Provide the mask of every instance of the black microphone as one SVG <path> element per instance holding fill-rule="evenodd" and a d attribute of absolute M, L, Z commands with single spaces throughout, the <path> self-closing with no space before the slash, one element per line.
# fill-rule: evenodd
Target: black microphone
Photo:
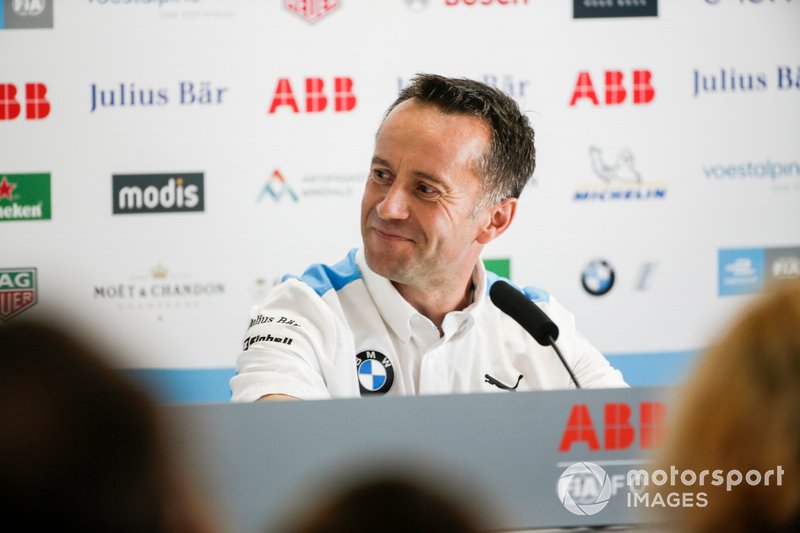
<path fill-rule="evenodd" d="M 554 349 L 577 388 L 581 388 L 574 374 L 555 343 L 559 335 L 559 330 L 555 323 L 533 302 L 522 293 L 505 281 L 499 280 L 493 283 L 490 289 L 490 299 L 497 307 L 508 315 L 529 333 L 541 346 L 550 346 Z"/>

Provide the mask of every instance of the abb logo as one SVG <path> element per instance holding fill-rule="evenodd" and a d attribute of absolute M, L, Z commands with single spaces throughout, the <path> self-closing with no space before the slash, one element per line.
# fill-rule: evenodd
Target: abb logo
<path fill-rule="evenodd" d="M 632 408 L 626 403 L 610 403 L 605 405 L 604 412 L 604 450 L 621 450 L 630 447 L 636 439 L 636 428 L 631 424 Z M 599 451 L 601 447 L 587 404 L 575 404 L 572 409 L 559 448 L 559 452 L 568 452 L 574 443 L 582 442 L 587 444 L 589 451 Z M 640 447 L 646 449 L 659 447 L 664 435 L 665 427 L 666 407 L 661 402 L 642 402 L 639 406 L 639 427 Z"/>
<path fill-rule="evenodd" d="M 604 72 L 605 89 L 604 100 L 605 105 L 615 105 L 623 103 L 627 99 L 628 91 L 624 84 L 624 75 L 623 71 L 610 70 Z M 652 74 L 649 70 L 633 70 L 631 87 L 632 99 L 633 104 L 647 104 L 651 102 L 656 94 L 651 82 Z M 600 105 L 598 97 L 594 87 L 590 73 L 586 71 L 580 71 L 578 76 L 569 106 L 574 106 L 579 99 L 589 99 L 595 106 Z"/>
<path fill-rule="evenodd" d="M 305 105 L 304 112 L 309 113 L 318 113 L 323 111 L 328 107 L 329 98 L 325 93 L 325 81 L 321 78 L 305 78 L 304 82 L 305 94 Z M 357 101 L 356 96 L 353 92 L 353 79 L 348 77 L 334 77 L 333 82 L 333 91 L 332 95 L 334 112 L 349 112 L 355 108 Z M 279 78 L 269 109 L 270 114 L 275 113 L 280 107 L 289 107 L 293 113 L 300 113 L 300 108 L 292 84 L 288 78 Z"/>
<path fill-rule="evenodd" d="M 51 110 L 51 106 L 49 102 L 46 98 L 47 88 L 43 83 L 25 83 L 25 119 L 30 120 L 36 120 L 46 118 L 49 114 Z M 13 84 L 3 83 L 0 86 L 0 120 L 15 120 L 21 113 L 22 105 L 17 98 L 18 94 L 17 86 Z"/>

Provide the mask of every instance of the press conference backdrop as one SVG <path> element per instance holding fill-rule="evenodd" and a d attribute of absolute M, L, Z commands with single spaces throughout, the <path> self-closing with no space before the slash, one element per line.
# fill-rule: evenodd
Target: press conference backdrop
<path fill-rule="evenodd" d="M 118 350 L 117 361 L 171 402 L 224 402 L 251 308 L 284 273 L 300 274 L 311 262 L 335 262 L 360 243 L 359 208 L 377 126 L 386 107 L 417 71 L 485 80 L 516 98 L 536 129 L 538 159 L 534 183 L 524 191 L 513 228 L 484 250 L 487 266 L 521 284 L 543 287 L 576 314 L 579 328 L 636 386 L 678 383 L 723 324 L 771 280 L 800 274 L 800 0 L 567 1 L 563 0 L 4 0 L 0 20 L 0 317 L 4 322 L 53 312 L 91 327 Z"/>

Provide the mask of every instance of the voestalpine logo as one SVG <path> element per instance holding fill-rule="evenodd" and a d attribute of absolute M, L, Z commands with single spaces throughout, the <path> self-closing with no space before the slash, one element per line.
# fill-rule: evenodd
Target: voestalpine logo
<path fill-rule="evenodd" d="M 623 17 L 657 17 L 658 13 L 658 4 L 657 0 L 573 0 L 573 18 L 600 18 Z"/>
<path fill-rule="evenodd" d="M 9 268 L 0 270 L 0 319 L 7 320 L 19 314 L 37 303 L 37 268 Z"/>
<path fill-rule="evenodd" d="M 52 0 L 0 0 L 0 29 L 26 29 L 49 28 L 53 28 L 53 11 Z"/>
<path fill-rule="evenodd" d="M 179 212 L 191 212 L 204 211 L 204 173 L 176 173 L 172 174 L 113 174 L 112 192 L 113 214 L 137 214 Z"/>
<path fill-rule="evenodd" d="M 305 21 L 313 24 L 332 12 L 340 6 L 341 0 L 284 0 L 284 8 L 304 19 Z"/>
<path fill-rule="evenodd" d="M 51 220 L 51 196 L 50 173 L 34 173 L 32 174 L 0 174 L 0 222 L 35 220 Z"/>

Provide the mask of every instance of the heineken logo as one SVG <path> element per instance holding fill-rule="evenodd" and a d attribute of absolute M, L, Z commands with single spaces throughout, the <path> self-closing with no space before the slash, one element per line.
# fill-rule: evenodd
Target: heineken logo
<path fill-rule="evenodd" d="M 7 320 L 15 316 L 34 305 L 37 301 L 37 283 L 36 268 L 11 268 L 9 269 L 0 269 L 0 320 Z"/>
<path fill-rule="evenodd" d="M 34 220 L 51 220 L 51 186 L 49 173 L 31 173 L 29 174 L 0 174 L 0 222 Z"/>

